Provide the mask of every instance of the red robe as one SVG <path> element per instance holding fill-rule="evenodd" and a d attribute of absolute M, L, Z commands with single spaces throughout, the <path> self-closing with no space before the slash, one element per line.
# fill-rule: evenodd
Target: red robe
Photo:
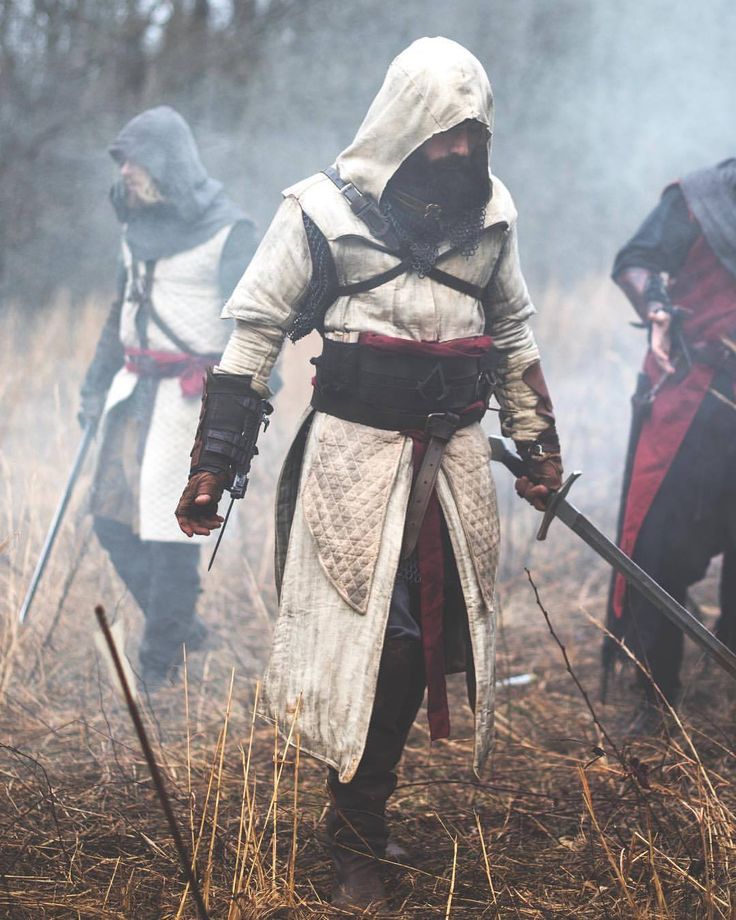
<path fill-rule="evenodd" d="M 655 497 L 712 381 L 715 371 L 707 364 L 695 363 L 687 376 L 680 382 L 668 381 L 662 386 L 642 427 L 637 446 L 625 509 L 620 546 L 629 556 L 633 556 L 638 534 Z M 691 344 L 718 343 L 720 336 L 736 336 L 736 277 L 725 268 L 701 234 L 692 246 L 684 264 L 668 287 L 672 303 L 693 312 L 685 314 L 682 328 L 685 339 Z M 616 617 L 621 618 L 626 584 L 619 574 L 614 587 L 613 606 Z M 653 385 L 662 377 L 652 353 L 648 351 L 643 368 Z"/>

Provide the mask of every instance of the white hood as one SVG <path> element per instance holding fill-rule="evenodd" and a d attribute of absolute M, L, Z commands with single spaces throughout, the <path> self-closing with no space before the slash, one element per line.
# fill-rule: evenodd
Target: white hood
<path fill-rule="evenodd" d="M 383 84 L 370 107 L 351 145 L 341 153 L 336 162 L 341 177 L 379 201 L 389 180 L 407 157 L 433 135 L 446 131 L 468 119 L 476 120 L 493 132 L 493 97 L 489 79 L 481 63 L 464 46 L 443 37 L 418 39 L 394 59 L 389 68 Z"/>

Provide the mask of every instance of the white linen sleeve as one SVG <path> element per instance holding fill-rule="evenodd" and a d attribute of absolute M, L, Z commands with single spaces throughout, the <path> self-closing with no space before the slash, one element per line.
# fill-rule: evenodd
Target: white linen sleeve
<path fill-rule="evenodd" d="M 502 433 L 516 441 L 534 441 L 549 425 L 549 419 L 538 415 L 539 394 L 523 380 L 526 371 L 540 358 L 538 348 L 528 320 L 535 312 L 520 266 L 515 222 L 510 228 L 490 290 L 487 305 L 490 321 L 490 332 L 500 356 L 495 394 L 501 410 L 500 416 Z"/>
<path fill-rule="evenodd" d="M 223 309 L 222 317 L 235 319 L 234 328 L 215 372 L 252 375 L 252 387 L 263 396 L 269 396 L 268 379 L 294 316 L 296 308 L 310 282 L 312 266 L 309 248 L 303 224 L 301 207 L 295 198 L 287 197 L 281 204 L 249 265 Z"/>

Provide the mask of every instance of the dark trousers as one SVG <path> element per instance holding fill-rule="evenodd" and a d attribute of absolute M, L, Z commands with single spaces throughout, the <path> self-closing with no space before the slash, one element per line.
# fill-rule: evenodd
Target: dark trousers
<path fill-rule="evenodd" d="M 332 805 L 327 820 L 328 833 L 335 844 L 382 858 L 385 853 L 388 834 L 385 822 L 385 805 L 396 786 L 397 778 L 394 771 L 401 757 L 406 740 L 422 701 L 424 693 L 424 675 L 422 646 L 419 640 L 404 638 L 385 638 L 375 697 L 365 749 L 354 778 L 348 783 L 339 783 L 337 771 L 330 768 L 328 772 L 328 785 L 331 793 Z"/>
<path fill-rule="evenodd" d="M 650 508 L 638 537 L 633 559 L 678 601 L 684 604 L 688 588 L 703 578 L 712 558 L 723 553 L 723 565 L 720 588 L 721 613 L 715 633 L 730 647 L 736 649 L 736 410 L 707 394 Z M 609 623 L 639 659 L 647 665 L 655 682 L 668 699 L 675 700 L 680 687 L 679 673 L 683 655 L 683 633 L 636 592 L 628 587 L 621 622 L 609 617 Z M 713 382 L 732 399 L 733 386 L 726 377 Z"/>
<path fill-rule="evenodd" d="M 327 828 L 333 843 L 379 857 L 384 855 L 388 834 L 385 822 L 385 805 L 395 788 L 397 780 L 395 770 L 401 758 L 406 741 L 424 696 L 425 686 L 424 657 L 421 638 L 418 584 L 411 581 L 412 564 L 398 572 L 393 591 L 372 712 L 364 752 L 353 779 L 348 783 L 340 783 L 335 769 L 328 770 L 328 781 L 332 802 L 327 821 Z M 445 609 L 444 624 L 445 662 L 448 673 L 465 670 L 468 676 L 469 699 L 474 702 L 474 675 L 465 604 L 449 535 L 443 522 L 443 539 L 445 559 Z"/>
<path fill-rule="evenodd" d="M 128 526 L 107 518 L 94 517 L 94 528 L 100 543 L 108 553 L 118 574 L 144 614 L 145 626 L 139 655 L 143 674 L 163 674 L 181 662 L 183 644 L 195 645 L 202 641 L 204 628 L 196 616 L 196 602 L 201 589 L 198 568 L 200 546 L 170 542 L 143 541 Z"/>

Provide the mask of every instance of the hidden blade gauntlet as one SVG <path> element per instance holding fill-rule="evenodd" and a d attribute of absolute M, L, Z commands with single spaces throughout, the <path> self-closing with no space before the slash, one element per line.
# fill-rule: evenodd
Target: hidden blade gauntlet
<path fill-rule="evenodd" d="M 252 459 L 258 452 L 256 444 L 261 426 L 267 427 L 272 406 L 251 389 L 251 375 L 215 374 L 210 370 L 206 379 L 199 422 L 192 452 L 189 480 L 176 510 L 180 525 L 194 520 L 213 521 L 217 504 L 224 489 L 229 490 L 233 499 L 242 498 L 246 491 Z M 212 498 L 211 504 L 197 505 L 195 500 L 200 494 L 209 494 Z"/>
<path fill-rule="evenodd" d="M 190 476 L 202 472 L 209 472 L 218 476 L 233 498 L 242 498 L 245 492 L 252 459 L 258 452 L 256 444 L 261 426 L 268 427 L 268 417 L 272 411 L 271 405 L 251 389 L 252 376 L 248 375 L 218 374 L 208 371 L 203 397 L 199 423 L 191 456 Z"/>

